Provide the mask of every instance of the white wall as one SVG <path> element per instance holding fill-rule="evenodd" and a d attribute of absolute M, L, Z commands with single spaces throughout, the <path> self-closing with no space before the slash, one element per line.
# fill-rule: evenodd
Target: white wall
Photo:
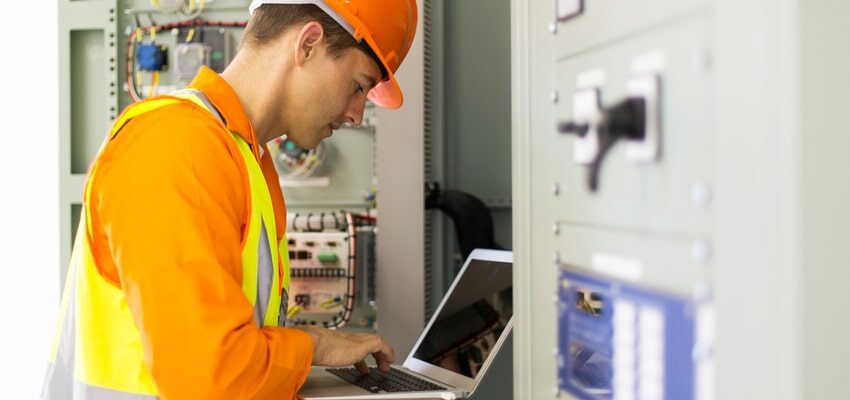
<path fill-rule="evenodd" d="M 59 220 L 58 42 L 58 2 L 54 0 L 8 2 L 4 7 L 4 20 L 0 27 L 0 35 L 3 39 L 3 55 L 0 59 L 0 120 L 2 124 L 2 141 L 0 145 L 0 266 L 0 380 L 2 384 L 0 397 L 8 399 L 33 399 L 38 397 L 54 327 L 59 298 Z"/>

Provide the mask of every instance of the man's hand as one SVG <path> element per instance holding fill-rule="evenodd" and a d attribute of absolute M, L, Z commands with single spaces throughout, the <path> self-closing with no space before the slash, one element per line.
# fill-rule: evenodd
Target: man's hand
<path fill-rule="evenodd" d="M 320 366 L 339 367 L 353 364 L 361 373 L 368 374 L 369 370 L 365 362 L 366 357 L 371 353 L 376 361 L 378 368 L 384 372 L 389 372 L 389 366 L 394 360 L 394 351 L 381 337 L 369 334 L 341 332 L 313 326 L 301 326 L 295 327 L 309 334 L 314 344 L 313 356 L 313 364 Z"/>

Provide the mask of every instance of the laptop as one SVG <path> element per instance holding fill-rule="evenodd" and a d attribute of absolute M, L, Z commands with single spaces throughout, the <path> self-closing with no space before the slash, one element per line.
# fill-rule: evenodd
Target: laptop
<path fill-rule="evenodd" d="M 353 367 L 339 368 L 314 367 L 297 397 L 305 399 L 341 400 L 368 399 L 457 399 L 469 397 L 475 390 L 499 351 L 513 351 L 510 347 L 501 349 L 513 328 L 512 297 L 512 251 L 475 249 L 469 256 L 451 286 L 402 365 L 392 364 L 389 373 L 382 373 L 372 366 L 370 374 L 362 375 Z"/>

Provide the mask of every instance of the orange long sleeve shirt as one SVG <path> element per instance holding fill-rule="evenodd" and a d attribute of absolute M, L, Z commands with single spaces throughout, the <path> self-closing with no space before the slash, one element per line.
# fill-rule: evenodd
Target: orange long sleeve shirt
<path fill-rule="evenodd" d="M 170 105 L 132 119 L 101 152 L 98 172 L 91 182 L 90 231 L 95 261 L 102 276 L 121 287 L 142 339 L 145 362 L 163 399 L 292 399 L 309 372 L 313 349 L 309 335 L 299 330 L 275 327 L 258 327 L 253 318 L 253 307 L 242 292 L 242 237 L 248 221 L 250 202 L 247 170 L 234 138 L 204 111 L 187 104 Z M 273 200 L 278 240 L 285 235 L 285 208 L 277 174 L 267 151 L 260 158 L 257 140 L 249 120 L 234 90 L 213 71 L 204 68 L 189 86 L 202 90 L 224 117 L 228 130 L 239 133 L 251 146 L 260 163 Z"/>

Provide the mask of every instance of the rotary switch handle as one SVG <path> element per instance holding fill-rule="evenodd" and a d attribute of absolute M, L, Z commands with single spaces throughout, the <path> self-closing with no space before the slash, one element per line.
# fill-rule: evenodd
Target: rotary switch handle
<path fill-rule="evenodd" d="M 603 117 L 597 128 L 599 145 L 598 150 L 589 166 L 588 179 L 588 187 L 593 192 L 597 191 L 600 171 L 605 158 L 610 149 L 621 139 L 636 140 L 643 140 L 646 132 L 646 100 L 641 97 L 631 97 L 603 110 Z M 559 133 L 574 134 L 580 137 L 584 137 L 590 128 L 588 124 L 578 124 L 571 121 L 565 121 L 558 124 Z"/>

